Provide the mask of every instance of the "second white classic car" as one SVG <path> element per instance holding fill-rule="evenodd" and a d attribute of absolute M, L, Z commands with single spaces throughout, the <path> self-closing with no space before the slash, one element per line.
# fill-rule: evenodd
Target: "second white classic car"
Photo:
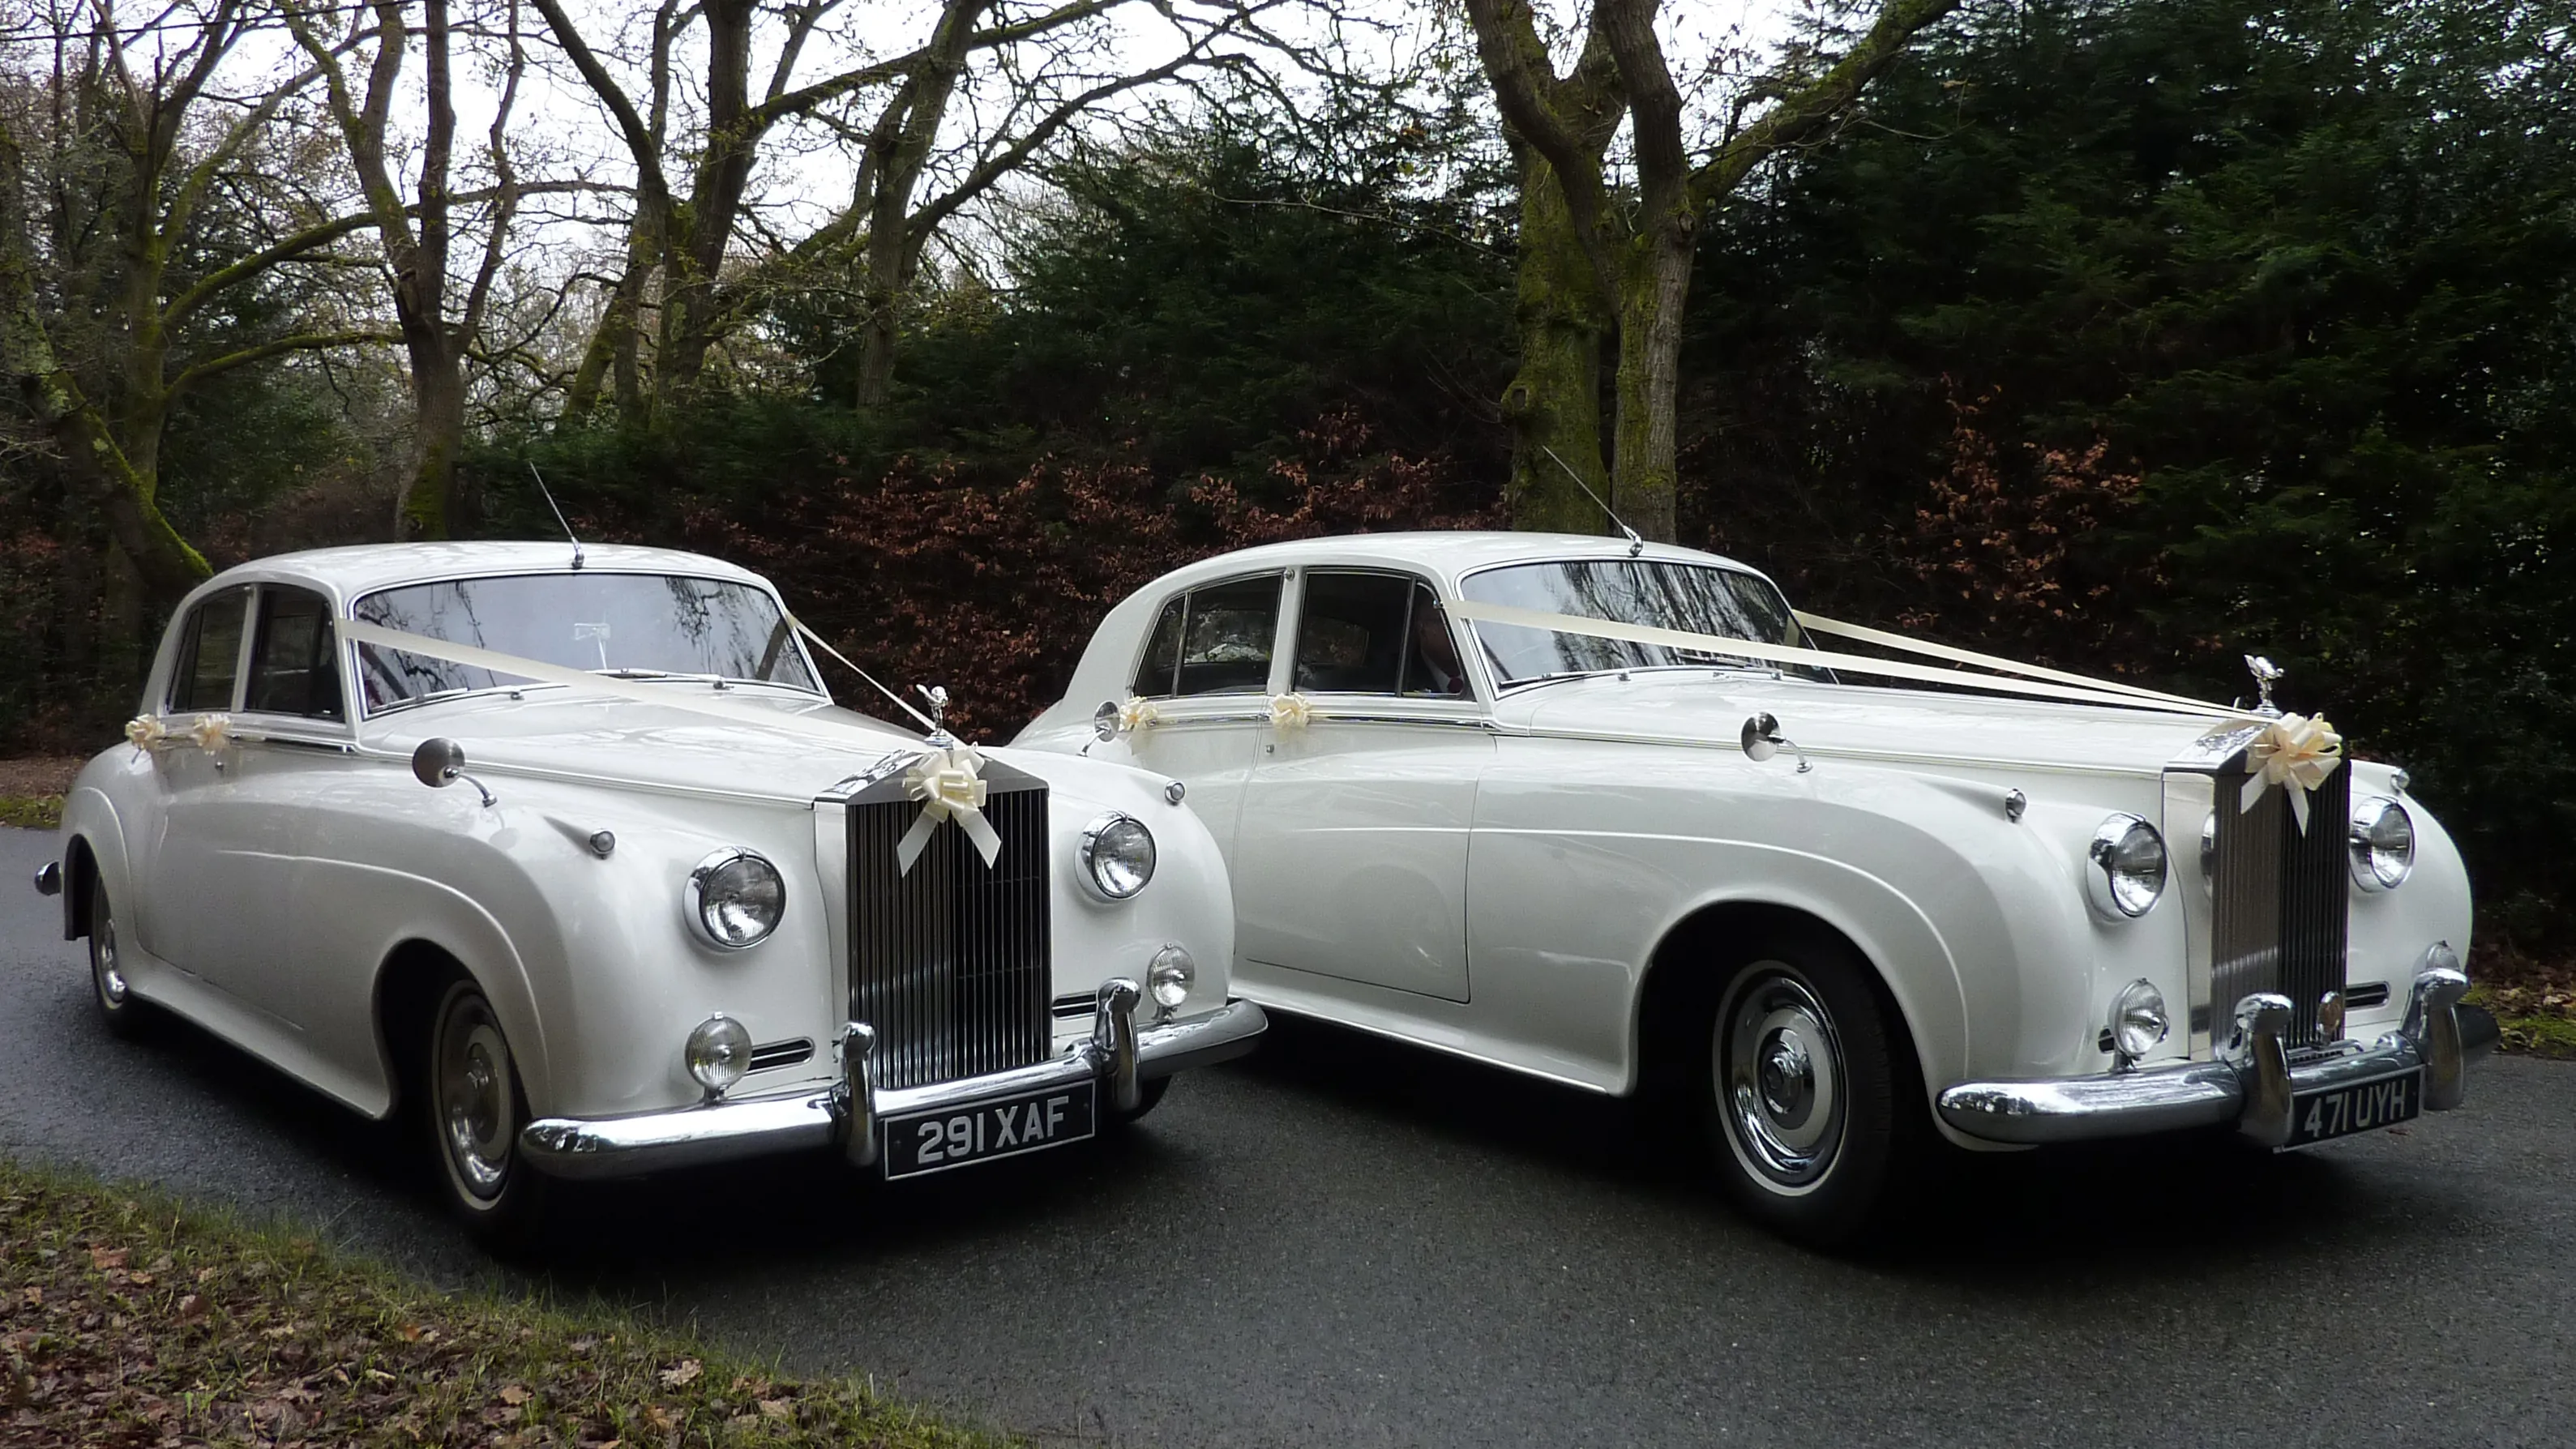
<path fill-rule="evenodd" d="M 2239 714 L 2109 683 L 1835 659 L 1763 574 L 1708 554 L 1605 538 L 1418 533 L 1322 539 L 1230 553 L 1166 575 L 1119 605 L 1099 627 L 1063 700 L 1020 735 L 1022 746 L 1127 760 L 1176 778 L 1229 857 L 1238 913 L 1236 987 L 1249 999 L 1607 1094 L 1666 1087 L 1697 1100 L 1732 1194 L 1760 1218 L 1815 1241 L 1852 1236 L 1897 1198 L 1911 1154 L 1935 1141 L 1988 1149 L 2231 1125 L 2268 1147 L 2304 1145 L 2456 1105 L 2464 1085 L 2458 1016 L 2471 907 L 2460 857 L 2396 770 L 2336 756 L 2330 731 L 2266 705 Z M 1849 682 L 1893 667 L 1909 688 Z"/>
<path fill-rule="evenodd" d="M 181 1014 L 365 1115 L 417 1112 L 456 1211 L 496 1241 L 532 1235 L 552 1177 L 606 1177 L 835 1144 L 854 1161 L 902 1178 L 1070 1142 L 1150 1109 L 1175 1071 L 1250 1049 L 1263 1015 L 1226 993 L 1233 925 L 1218 850 L 1169 778 L 1119 764 L 963 746 L 936 728 L 926 738 L 833 705 L 794 621 L 764 579 L 710 558 L 643 548 L 478 543 L 336 549 L 280 556 L 226 571 L 192 593 L 171 621 L 128 741 L 92 759 L 66 799 L 59 860 L 36 883 L 62 899 L 65 937 L 87 939 L 98 1013 L 120 1031 L 154 1008 Z"/>

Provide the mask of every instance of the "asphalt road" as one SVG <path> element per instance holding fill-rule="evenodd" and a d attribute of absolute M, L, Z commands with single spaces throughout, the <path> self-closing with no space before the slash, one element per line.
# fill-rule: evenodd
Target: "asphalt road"
<path fill-rule="evenodd" d="M 408 1147 L 186 1027 L 119 1044 L 93 1023 L 80 956 L 58 938 L 56 906 L 23 887 L 52 838 L 0 830 L 0 1149 L 272 1213 L 456 1287 L 482 1283 L 635 1305 L 811 1374 L 854 1374 L 962 1417 L 1058 1441 L 1128 1445 L 2567 1445 L 2576 1437 L 2576 1065 L 2490 1058 L 2459 1113 L 2290 1158 L 2168 1148 L 1978 1161 L 1928 1191 L 1908 1240 L 1864 1260 L 1836 1260 L 1785 1247 L 1730 1215 L 1685 1152 L 1626 1107 L 1316 1027 L 1280 1031 L 1255 1059 L 1185 1078 L 1137 1135 L 885 1189 L 820 1160 L 711 1171 L 592 1194 L 592 1246 L 542 1281 L 494 1270 L 437 1213 Z"/>

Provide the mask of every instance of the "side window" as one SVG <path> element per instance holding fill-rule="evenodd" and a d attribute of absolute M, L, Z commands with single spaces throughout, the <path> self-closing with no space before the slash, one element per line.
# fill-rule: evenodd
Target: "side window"
<path fill-rule="evenodd" d="M 1173 598 L 1166 604 L 1149 636 L 1149 642 L 1132 688 L 1132 694 L 1148 697 L 1170 695 L 1177 692 L 1176 676 L 1179 644 L 1189 597 L 1185 594 Z"/>
<path fill-rule="evenodd" d="M 319 595 L 300 589 L 272 585 L 263 587 L 245 706 L 247 710 L 334 720 L 343 718 L 340 682 L 333 650 L 334 633 L 327 604 Z"/>
<path fill-rule="evenodd" d="M 249 591 L 245 586 L 204 599 L 189 619 L 169 688 L 169 708 L 175 712 L 223 712 L 231 709 Z"/>
<path fill-rule="evenodd" d="M 1406 578 L 1382 574 L 1316 572 L 1307 577 L 1295 646 L 1294 687 L 1301 691 L 1397 694 L 1408 645 L 1407 613 L 1414 584 Z"/>
<path fill-rule="evenodd" d="M 1183 696 L 1222 693 L 1261 692 L 1267 687 L 1277 626 L 1282 580 L 1276 575 L 1201 588 L 1170 602 L 1155 625 L 1135 683 L 1135 693 L 1152 696 Z"/>
<path fill-rule="evenodd" d="M 1415 583 L 1408 618 L 1405 660 L 1397 692 L 1409 697 L 1438 698 L 1464 698 L 1470 692 L 1450 624 L 1435 594 L 1426 586 Z"/>

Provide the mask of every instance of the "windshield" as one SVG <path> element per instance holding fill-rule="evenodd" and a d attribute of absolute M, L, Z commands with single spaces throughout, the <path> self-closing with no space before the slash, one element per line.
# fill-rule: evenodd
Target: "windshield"
<path fill-rule="evenodd" d="M 384 590 L 358 599 L 351 612 L 359 621 L 567 667 L 640 676 L 679 675 L 767 682 L 820 692 L 778 604 L 764 591 L 743 583 L 674 575 L 554 573 L 453 580 Z M 359 674 L 366 703 L 375 709 L 446 692 L 489 688 L 515 681 L 514 677 L 392 649 L 360 645 Z"/>
<path fill-rule="evenodd" d="M 1768 580 L 1740 570 L 1675 562 L 1620 559 L 1552 562 L 1504 567 L 1473 574 L 1463 581 L 1462 593 L 1467 600 L 1542 612 L 1808 648 L 1787 601 Z M 1473 626 L 1501 685 L 1555 677 L 1638 668 L 1732 666 L 1772 670 L 1777 665 L 1718 652 L 1690 650 L 1481 621 Z M 1781 671 L 1805 678 L 1827 678 L 1822 670 L 1790 665 Z"/>

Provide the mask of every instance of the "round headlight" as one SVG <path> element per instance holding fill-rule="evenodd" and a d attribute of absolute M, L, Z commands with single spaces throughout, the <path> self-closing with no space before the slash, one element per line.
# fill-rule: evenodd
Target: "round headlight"
<path fill-rule="evenodd" d="M 2109 1028 L 2115 1049 L 2123 1056 L 2132 1059 L 2139 1058 L 2166 1038 L 2170 1026 L 2166 1003 L 2159 990 L 2149 981 L 2140 979 L 2123 988 L 2114 1000 L 2109 1017 Z"/>
<path fill-rule="evenodd" d="M 1166 1011 L 1175 1010 L 1185 1001 L 1195 981 L 1195 961 L 1184 947 L 1174 944 L 1165 946 L 1151 960 L 1148 976 L 1148 991 L 1158 1006 Z"/>
<path fill-rule="evenodd" d="M 2410 876 L 2416 839 L 2410 814 L 2402 804 L 2388 797 L 2370 796 L 2353 802 L 2349 831 L 2350 866 L 2355 882 L 2367 893 L 2395 888 Z"/>
<path fill-rule="evenodd" d="M 1156 846 L 1151 832 L 1137 819 L 1114 811 L 1093 821 L 1083 834 L 1079 852 L 1083 876 L 1102 898 L 1124 901 L 1139 892 L 1151 879 L 1156 865 Z"/>
<path fill-rule="evenodd" d="M 2106 818 L 2088 845 L 2085 878 L 2088 899 L 2106 919 L 2136 918 L 2147 912 L 2160 896 L 2168 877 L 2165 845 L 2155 828 L 2138 816 L 2122 813 Z"/>
<path fill-rule="evenodd" d="M 749 1031 L 738 1021 L 721 1013 L 713 1014 L 691 1031 L 684 1045 L 684 1061 L 692 1077 L 711 1094 L 720 1094 L 739 1081 L 748 1069 L 752 1047 Z"/>
<path fill-rule="evenodd" d="M 685 886 L 686 914 L 704 939 L 721 949 L 734 950 L 753 946 L 774 931 L 782 917 L 786 895 L 783 877 L 774 865 L 754 852 L 734 847 L 707 856 L 692 871 Z"/>

